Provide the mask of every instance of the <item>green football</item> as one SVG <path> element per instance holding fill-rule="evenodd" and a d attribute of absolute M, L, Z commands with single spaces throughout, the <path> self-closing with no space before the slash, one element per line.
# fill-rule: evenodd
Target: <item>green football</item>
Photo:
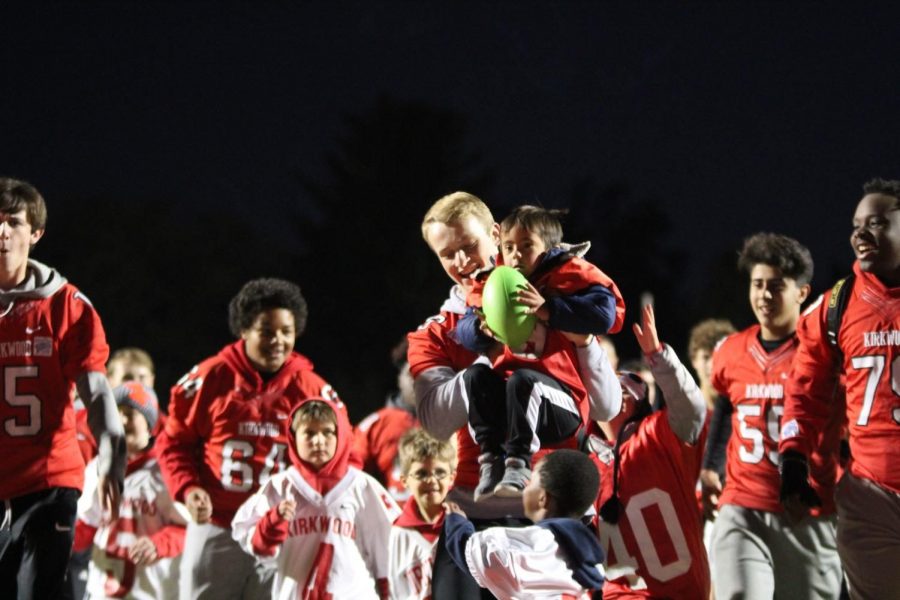
<path fill-rule="evenodd" d="M 536 316 L 527 313 L 527 307 L 515 301 L 517 290 L 527 287 L 527 280 L 518 270 L 507 266 L 497 266 L 486 281 L 483 293 L 482 309 L 488 326 L 498 339 L 511 348 L 516 349 L 524 345 L 531 335 L 536 324 Z"/>

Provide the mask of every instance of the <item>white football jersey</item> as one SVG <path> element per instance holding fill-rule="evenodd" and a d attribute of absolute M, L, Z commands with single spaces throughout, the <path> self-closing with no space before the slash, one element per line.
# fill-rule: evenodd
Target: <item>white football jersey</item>
<path fill-rule="evenodd" d="M 156 460 L 152 458 L 125 477 L 118 519 L 112 522 L 105 521 L 97 494 L 98 472 L 95 457 L 86 468 L 84 490 L 78 504 L 78 519 L 97 529 L 94 538 L 86 588 L 87 597 L 91 599 L 112 598 L 128 598 L 138 600 L 176 599 L 178 595 L 178 564 L 181 557 L 163 558 L 150 565 L 137 566 L 127 559 L 128 550 L 138 537 L 154 535 L 168 525 L 186 526 L 189 515 L 184 506 L 173 501 L 165 486 Z"/>
<path fill-rule="evenodd" d="M 432 543 L 416 529 L 394 526 L 390 535 L 389 562 L 389 576 L 390 598 L 398 600 L 424 600 L 431 597 L 431 586 L 432 572 L 437 543 L 437 538 Z"/>
<path fill-rule="evenodd" d="M 590 599 L 591 594 L 575 581 L 571 570 L 563 559 L 556 539 L 550 530 L 536 525 L 521 528 L 493 527 L 474 533 L 466 543 L 465 556 L 469 570 L 477 583 L 498 597 L 513 600 L 558 600 L 562 598 Z"/>
<path fill-rule="evenodd" d="M 276 573 L 273 588 L 273 599 L 292 599 L 305 597 L 306 592 L 325 593 L 334 598 L 378 599 L 376 580 L 388 580 L 388 544 L 393 521 L 399 516 L 400 510 L 388 493 L 375 479 L 355 468 L 349 468 L 347 474 L 324 497 L 311 487 L 293 466 L 286 471 L 274 475 L 239 508 L 232 523 L 232 534 L 244 550 L 254 555 L 252 540 L 258 523 L 268 511 L 287 498 L 297 502 L 295 516 L 289 524 L 288 538 L 275 552 Z"/>

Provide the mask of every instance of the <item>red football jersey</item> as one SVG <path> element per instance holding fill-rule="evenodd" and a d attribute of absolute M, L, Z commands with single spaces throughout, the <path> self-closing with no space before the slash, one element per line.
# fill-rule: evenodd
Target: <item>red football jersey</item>
<path fill-rule="evenodd" d="M 843 363 L 837 366 L 837 356 L 827 339 L 827 309 L 831 296 L 830 290 L 808 309 L 798 327 L 800 343 L 788 389 L 781 449 L 809 453 L 815 449 L 834 414 L 841 409 L 834 399 L 834 391 L 841 367 L 846 375 L 846 413 L 852 459 L 847 467 L 855 476 L 868 479 L 895 493 L 900 492 L 900 373 L 900 288 L 887 288 L 873 275 L 861 271 L 855 262 L 856 281 L 847 303 L 838 337 Z"/>
<path fill-rule="evenodd" d="M 725 487 L 721 495 L 720 503 L 737 505 L 747 508 L 779 513 L 784 509 L 779 501 L 780 479 L 778 468 L 778 447 L 784 402 L 784 387 L 787 383 L 798 342 L 794 335 L 769 354 L 764 350 L 758 339 L 760 325 L 755 325 L 725 338 L 713 354 L 712 384 L 719 393 L 729 398 L 734 408 L 732 416 L 732 434 L 728 444 L 726 469 L 727 475 Z M 823 502 L 821 510 L 816 509 L 815 514 L 830 514 L 834 512 L 833 489 L 836 480 L 838 431 L 833 427 L 840 424 L 834 420 L 829 446 L 815 453 L 816 468 L 811 471 L 811 483 Z"/>
<path fill-rule="evenodd" d="M 457 323 L 464 315 L 444 309 L 438 314 L 429 318 L 415 331 L 408 334 L 408 350 L 407 357 L 410 367 L 411 374 L 414 378 L 427 369 L 435 367 L 449 367 L 456 371 L 463 370 L 473 363 L 478 355 L 463 347 L 455 340 L 454 333 Z"/>
<path fill-rule="evenodd" d="M 704 426 L 701 434 L 693 445 L 680 440 L 671 429 L 666 410 L 647 416 L 635 432 L 620 447 L 618 494 L 623 507 L 617 525 L 599 522 L 601 543 L 606 555 L 606 582 L 603 589 L 603 599 L 631 597 L 676 598 L 708 598 L 710 586 L 709 564 L 702 538 L 701 518 L 697 511 L 695 485 L 699 475 L 708 427 Z M 600 471 L 601 489 L 596 505 L 597 511 L 613 495 L 613 445 L 604 441 L 599 448 L 592 438 L 595 460 Z"/>
<path fill-rule="evenodd" d="M 197 484 L 209 493 L 213 507 L 212 522 L 228 529 L 238 507 L 273 474 L 283 470 L 287 463 L 287 447 L 294 444 L 289 417 L 296 404 L 305 398 L 316 397 L 338 400 L 332 387 L 312 370 L 312 362 L 294 352 L 273 377 L 265 382 L 245 357 L 243 341 L 238 341 L 196 366 L 172 388 L 165 430 L 156 443 L 159 461 L 166 484 L 176 500 L 183 501 L 186 489 Z"/>
<path fill-rule="evenodd" d="M 353 430 L 353 455 L 361 462 L 364 469 L 378 479 L 396 500 L 405 500 L 410 494 L 400 481 L 401 472 L 398 457 L 398 443 L 401 437 L 412 428 L 418 426 L 417 418 L 409 411 L 396 407 L 385 407 L 365 417 Z"/>
<path fill-rule="evenodd" d="M 70 284 L 65 284 L 48 298 L 16 299 L 9 310 L 0 320 L 0 362 L 4 377 L 3 401 L 0 405 L 0 454 L 3 458 L 0 468 L 0 498 L 8 499 L 53 487 L 70 487 L 82 490 L 85 466 L 76 437 L 75 413 L 72 398 L 75 379 L 85 372 L 104 372 L 109 350 L 99 316 L 84 295 Z"/>

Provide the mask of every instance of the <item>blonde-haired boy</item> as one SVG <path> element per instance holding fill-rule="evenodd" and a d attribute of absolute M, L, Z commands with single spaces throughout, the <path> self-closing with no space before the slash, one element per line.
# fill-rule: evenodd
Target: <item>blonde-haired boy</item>
<path fill-rule="evenodd" d="M 390 597 L 398 599 L 423 599 L 431 597 L 431 577 L 437 541 L 443 524 L 443 502 L 450 488 L 456 470 L 456 450 L 450 442 L 436 439 L 417 427 L 404 435 L 399 442 L 399 454 L 401 469 L 401 481 L 410 493 L 401 514 L 394 523 L 389 543 L 389 575 Z"/>

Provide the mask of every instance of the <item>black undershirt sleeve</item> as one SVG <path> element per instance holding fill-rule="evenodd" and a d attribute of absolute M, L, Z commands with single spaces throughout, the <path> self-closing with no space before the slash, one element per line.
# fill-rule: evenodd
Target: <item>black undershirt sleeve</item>
<path fill-rule="evenodd" d="M 727 445 L 732 432 L 731 417 L 734 409 L 729 397 L 718 395 L 715 401 L 713 413 L 711 418 L 706 450 L 703 460 L 703 468 L 716 471 L 724 483 Z"/>

